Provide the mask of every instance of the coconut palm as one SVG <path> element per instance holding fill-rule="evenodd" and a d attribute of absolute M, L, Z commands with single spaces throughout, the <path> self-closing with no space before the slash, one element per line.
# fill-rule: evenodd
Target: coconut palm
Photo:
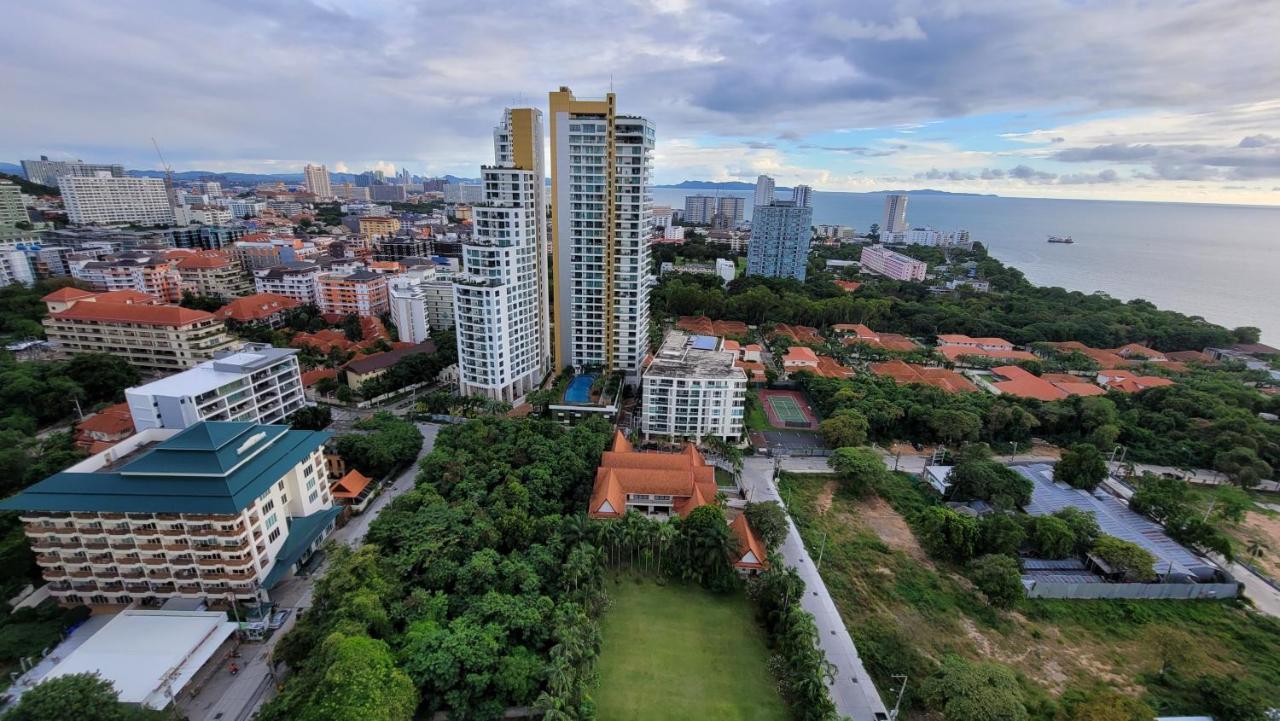
<path fill-rule="evenodd" d="M 1261 558 L 1269 549 L 1269 547 L 1258 539 L 1254 538 L 1249 540 L 1246 549 L 1247 554 L 1253 558 Z"/>
<path fill-rule="evenodd" d="M 662 555 L 664 550 L 670 547 L 678 536 L 678 529 L 676 523 L 669 519 L 658 525 L 655 535 L 657 540 L 658 554 L 658 574 L 661 575 L 663 571 Z"/>

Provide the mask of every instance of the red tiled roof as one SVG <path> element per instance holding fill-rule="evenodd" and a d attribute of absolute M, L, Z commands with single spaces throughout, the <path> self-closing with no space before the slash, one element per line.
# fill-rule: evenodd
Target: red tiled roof
<path fill-rule="evenodd" d="M 852 369 L 845 367 L 833 358 L 826 356 L 818 356 L 818 366 L 815 372 L 819 375 L 830 378 L 843 379 L 853 377 L 854 373 Z"/>
<path fill-rule="evenodd" d="M 127 403 L 120 403 L 108 407 L 82 420 L 76 425 L 78 434 L 95 433 L 108 436 L 125 436 L 130 435 L 134 432 L 135 426 Z"/>
<path fill-rule="evenodd" d="M 996 377 L 1006 379 L 995 381 L 991 384 L 1005 394 L 1044 401 L 1054 401 L 1067 397 L 1067 393 L 1053 384 L 1034 375 L 1022 368 L 1015 366 L 1001 366 L 991 370 Z"/>
<path fill-rule="evenodd" d="M 749 524 L 745 515 L 739 515 L 729 526 L 737 541 L 737 557 L 733 564 L 735 568 L 746 569 L 768 569 L 767 555 L 762 544 Z"/>
<path fill-rule="evenodd" d="M 1139 375 L 1127 370 L 1112 369 L 1098 371 L 1097 381 L 1109 389 L 1113 389 L 1128 393 L 1135 393 L 1150 388 L 1174 385 L 1174 380 L 1158 376 Z"/>
<path fill-rule="evenodd" d="M 331 494 L 335 499 L 352 500 L 357 499 L 360 493 L 371 483 L 372 479 L 353 469 L 330 486 Z"/>
<path fill-rule="evenodd" d="M 819 334 L 816 328 L 800 325 L 791 325 L 780 323 L 774 326 L 771 336 L 785 336 L 799 343 L 815 343 L 820 344 L 825 342 L 824 338 Z"/>
<path fill-rule="evenodd" d="M 323 369 L 317 369 L 308 371 L 301 374 L 301 382 L 304 387 L 311 387 L 323 379 L 337 377 L 337 369 L 325 368 Z"/>
<path fill-rule="evenodd" d="M 937 338 L 939 345 L 962 344 L 971 344 L 1005 346 L 1012 346 L 1012 343 L 1004 339 L 996 337 L 972 337 L 961 334 L 939 334 Z"/>
<path fill-rule="evenodd" d="M 894 379 L 896 383 L 905 384 L 913 383 L 933 386 L 949 392 L 978 392 L 978 387 L 962 375 L 948 369 L 928 367 L 906 363 L 900 360 L 893 360 L 887 362 L 870 364 L 870 370 L 874 374 Z"/>
<path fill-rule="evenodd" d="M 854 281 L 840 280 L 836 280 L 835 284 L 846 292 L 853 292 L 857 290 L 861 287 L 861 283 Z"/>
<path fill-rule="evenodd" d="M 68 286 L 49 293 L 40 299 L 44 302 L 64 302 L 82 299 L 95 295 L 95 293 L 77 288 Z"/>
<path fill-rule="evenodd" d="M 1112 350 L 1112 352 L 1124 358 L 1131 358 L 1140 357 L 1155 362 L 1160 362 L 1166 360 L 1166 356 L 1163 353 L 1137 343 L 1130 343 Z"/>
<path fill-rule="evenodd" d="M 180 270 L 190 270 L 227 267 L 232 263 L 225 253 L 213 250 L 189 254 L 177 260 L 176 266 Z"/>
<path fill-rule="evenodd" d="M 1186 351 L 1175 351 L 1164 354 L 1169 361 L 1174 362 L 1211 364 L 1215 362 L 1212 357 L 1202 351 L 1188 350 Z"/>
<path fill-rule="evenodd" d="M 948 345 L 938 347 L 937 351 L 943 355 L 949 361 L 954 363 L 963 356 L 985 357 L 1003 360 L 1037 360 L 1038 358 L 1031 352 L 1014 350 L 1010 351 L 991 351 L 973 347 Z"/>
<path fill-rule="evenodd" d="M 162 301 L 158 297 L 130 289 L 109 291 L 96 294 L 93 299 L 96 303 L 115 303 L 145 305 L 159 305 Z"/>
<path fill-rule="evenodd" d="M 436 353 L 436 346 L 434 341 L 428 340 L 409 347 L 370 355 L 352 360 L 344 366 L 344 370 L 361 375 L 391 367 L 404 358 L 413 355 Z"/>
<path fill-rule="evenodd" d="M 216 320 L 215 316 L 203 311 L 168 305 L 145 305 L 95 301 L 97 302 L 79 302 L 65 311 L 51 314 L 52 318 L 61 320 L 92 321 L 115 323 L 137 323 L 147 325 L 170 326 L 181 326 L 209 320 Z"/>
<path fill-rule="evenodd" d="M 750 333 L 746 324 L 740 321 L 732 321 L 712 320 L 705 316 L 683 316 L 676 322 L 676 327 L 699 335 L 730 336 L 745 337 Z"/>
<path fill-rule="evenodd" d="M 602 454 L 588 511 L 592 518 L 612 518 L 622 516 L 626 510 L 626 498 L 628 494 L 650 494 L 669 495 L 673 497 L 673 510 L 683 517 L 695 508 L 713 501 L 717 492 L 713 466 L 709 465 L 693 444 L 688 444 L 680 453 L 641 452 L 635 450 L 620 432 L 615 434 L 613 449 Z"/>
<path fill-rule="evenodd" d="M 215 312 L 216 316 L 225 320 L 229 318 L 242 322 L 251 322 L 265 319 L 271 316 L 289 309 L 301 306 L 301 302 L 291 297 L 272 293 L 260 293 L 236 298 Z"/>
<path fill-rule="evenodd" d="M 805 346 L 792 346 L 783 357 L 784 366 L 790 363 L 817 363 L 819 359 L 816 353 L 811 349 Z"/>

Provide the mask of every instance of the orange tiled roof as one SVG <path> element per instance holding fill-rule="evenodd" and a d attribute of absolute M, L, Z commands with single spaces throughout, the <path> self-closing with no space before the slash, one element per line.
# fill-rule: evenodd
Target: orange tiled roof
<path fill-rule="evenodd" d="M 77 423 L 77 433 L 96 433 L 111 436 L 130 435 L 134 432 L 135 426 L 127 403 L 119 403 L 107 407 Z"/>
<path fill-rule="evenodd" d="M 836 280 L 835 284 L 840 288 L 846 292 L 853 292 L 857 290 L 861 287 L 861 283 L 854 281 L 840 280 Z"/>
<path fill-rule="evenodd" d="M 109 291 L 96 294 L 93 299 L 96 303 L 116 303 L 140 305 L 157 305 L 161 303 L 161 299 L 155 296 L 130 289 Z"/>
<path fill-rule="evenodd" d="M 734 321 L 712 320 L 705 316 L 683 316 L 676 322 L 676 327 L 695 334 L 704 335 L 745 337 L 750 333 L 746 324 L 740 321 Z"/>
<path fill-rule="evenodd" d="M 962 375 L 948 369 L 928 367 L 906 363 L 900 360 L 893 360 L 887 362 L 870 364 L 870 370 L 874 374 L 891 378 L 901 384 L 909 384 L 913 383 L 933 386 L 949 392 L 978 392 L 978 387 Z"/>
<path fill-rule="evenodd" d="M 852 378 L 854 374 L 853 370 L 842 365 L 833 358 L 826 356 L 818 356 L 818 365 L 816 372 L 824 377 L 840 379 Z"/>
<path fill-rule="evenodd" d="M 1046 344 L 1061 352 L 1078 352 L 1091 359 L 1102 367 L 1124 367 L 1133 363 L 1111 351 L 1093 348 L 1077 341 L 1058 342 Z"/>
<path fill-rule="evenodd" d="M 641 452 L 635 450 L 619 431 L 615 436 L 612 450 L 603 453 L 597 472 L 588 514 L 595 518 L 611 518 L 623 516 L 626 509 L 627 494 L 648 494 L 669 495 L 673 497 L 673 509 L 682 517 L 697 507 L 713 501 L 717 492 L 713 466 L 709 465 L 693 444 L 688 444 L 680 453 Z"/>
<path fill-rule="evenodd" d="M 348 351 L 355 347 L 354 343 L 349 340 L 343 332 L 332 329 L 322 329 L 313 333 L 300 333 L 294 336 L 290 344 L 294 348 L 310 347 L 321 353 L 328 353 L 333 347 L 344 351 Z"/>
<path fill-rule="evenodd" d="M 169 326 L 180 326 L 208 320 L 214 320 L 215 316 L 208 312 L 167 305 L 145 305 L 95 301 L 96 302 L 80 302 L 65 311 L 51 314 L 52 319 L 117 323 L 137 323 L 146 325 Z"/>
<path fill-rule="evenodd" d="M 783 357 L 784 366 L 789 363 L 817 363 L 820 359 L 813 350 L 805 346 L 792 346 Z"/>
<path fill-rule="evenodd" d="M 785 336 L 799 343 L 813 343 L 822 344 L 826 340 L 821 336 L 816 328 L 800 325 L 791 325 L 780 323 L 774 326 L 771 336 Z"/>
<path fill-rule="evenodd" d="M 87 298 L 95 295 L 95 293 L 77 288 L 68 286 L 52 292 L 42 297 L 41 300 L 45 302 L 65 302 Z"/>
<path fill-rule="evenodd" d="M 848 333 L 853 334 L 859 337 L 872 338 L 877 335 L 874 331 L 864 324 L 836 324 L 831 326 L 832 330 L 838 333 Z"/>
<path fill-rule="evenodd" d="M 1158 376 L 1139 375 L 1127 370 L 1109 369 L 1099 371 L 1097 379 L 1099 383 L 1109 389 L 1113 389 L 1128 393 L 1135 393 L 1150 388 L 1174 385 L 1174 380 Z"/>
<path fill-rule="evenodd" d="M 996 377 L 1005 378 L 991 384 L 1005 394 L 1044 401 L 1054 401 L 1067 397 L 1067 393 L 1053 384 L 1017 366 L 1001 366 L 991 370 Z"/>
<path fill-rule="evenodd" d="M 961 344 L 972 344 L 1002 346 L 1007 346 L 1012 347 L 1012 343 L 1002 338 L 994 337 L 972 337 L 961 334 L 941 334 L 937 336 L 938 345 Z"/>
<path fill-rule="evenodd" d="M 1008 351 L 991 351 L 973 347 L 950 345 L 945 345 L 937 348 L 938 352 L 942 354 L 947 360 L 954 363 L 962 356 L 986 357 L 995 359 L 1015 361 L 1020 360 L 1038 360 L 1032 352 L 1014 350 Z"/>
<path fill-rule="evenodd" d="M 216 316 L 225 320 L 229 318 L 242 322 L 251 322 L 265 319 L 271 316 L 289 309 L 301 306 L 301 302 L 291 297 L 272 293 L 259 293 L 234 299 L 216 312 Z"/>
<path fill-rule="evenodd" d="M 733 565 L 737 568 L 746 569 L 768 569 L 768 562 L 764 547 L 747 521 L 745 515 L 739 515 L 729 526 L 737 541 L 738 553 Z"/>
<path fill-rule="evenodd" d="M 1168 359 L 1163 353 L 1153 349 L 1137 343 L 1130 343 L 1112 350 L 1112 352 L 1122 357 L 1127 358 L 1141 357 L 1154 362 L 1161 362 Z"/>
<path fill-rule="evenodd" d="M 308 388 L 313 386 L 321 380 L 328 378 L 337 378 L 337 369 L 325 368 L 323 369 L 317 369 L 308 371 L 301 374 L 301 380 L 303 387 Z"/>
<path fill-rule="evenodd" d="M 231 263 L 230 259 L 224 252 L 214 250 L 191 253 L 178 259 L 176 265 L 179 270 L 190 270 L 228 267 Z"/>
<path fill-rule="evenodd" d="M 335 499 L 354 500 L 373 480 L 353 469 L 330 486 L 331 494 Z"/>

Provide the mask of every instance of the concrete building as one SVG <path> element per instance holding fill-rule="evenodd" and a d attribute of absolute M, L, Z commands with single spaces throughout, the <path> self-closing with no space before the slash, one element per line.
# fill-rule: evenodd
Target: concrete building
<path fill-rule="evenodd" d="M 230 224 L 234 216 L 228 208 L 215 205 L 197 204 L 198 205 L 181 206 L 175 210 L 175 218 L 181 214 L 185 214 L 185 223 L 179 222 L 180 226 L 195 223 L 203 225 L 218 226 Z M 180 222 L 184 218 L 178 218 Z"/>
<path fill-rule="evenodd" d="M 400 341 L 418 343 L 428 340 L 431 331 L 452 328 L 454 323 L 454 306 L 453 275 L 441 271 L 434 267 L 413 268 L 388 280 L 390 313 Z"/>
<path fill-rule="evenodd" d="M 344 183 L 336 186 L 336 197 L 346 200 L 366 201 L 370 200 L 369 188 L 357 186 L 350 183 Z"/>
<path fill-rule="evenodd" d="M 317 295 L 318 305 L 322 313 L 346 316 L 352 314 L 360 316 L 380 316 L 389 311 L 389 299 L 386 275 L 363 269 L 349 273 L 325 273 L 317 277 Z"/>
<path fill-rule="evenodd" d="M 735 442 L 743 437 L 747 376 L 743 369 L 735 365 L 736 354 L 723 348 L 721 339 L 713 336 L 691 336 L 678 331 L 670 331 L 643 374 L 643 400 L 640 429 L 647 436 L 675 440 L 680 439 L 697 440 L 711 434 Z"/>
<path fill-rule="evenodd" d="M 24 232 L 16 227 L 18 223 L 30 221 L 23 202 L 20 186 L 7 180 L 0 180 L 0 238 L 12 237 Z"/>
<path fill-rule="evenodd" d="M 319 276 L 324 272 L 318 263 L 307 261 L 295 261 L 264 269 L 253 271 L 256 294 L 276 294 L 293 298 L 303 304 L 319 305 Z"/>
<path fill-rule="evenodd" d="M 304 178 L 306 189 L 320 199 L 328 199 L 333 197 L 329 174 L 325 165 L 318 165 L 307 164 L 304 168 Z"/>
<path fill-rule="evenodd" d="M 480 184 L 470 183 L 463 183 L 449 182 L 444 187 L 444 199 L 446 203 L 454 204 L 461 203 L 468 204 L 480 202 L 483 197 L 483 188 Z"/>
<path fill-rule="evenodd" d="M 70 223 L 81 225 L 95 224 L 100 225 L 126 224 L 151 225 L 174 225 L 176 219 L 164 181 L 157 178 L 141 178 L 119 177 L 104 173 L 93 176 L 64 175 L 57 180 Z"/>
<path fill-rule="evenodd" d="M 736 276 L 736 265 L 733 261 L 722 258 L 716 258 L 713 264 L 695 263 L 686 263 L 678 265 L 669 261 L 663 262 L 660 268 L 660 275 L 666 275 L 670 273 L 690 273 L 712 275 L 718 276 L 725 285 L 731 282 Z"/>
<path fill-rule="evenodd" d="M 405 202 L 407 199 L 407 188 L 403 185 L 376 185 L 369 188 L 370 201 L 379 202 Z"/>
<path fill-rule="evenodd" d="M 724 230 L 736 229 L 744 224 L 746 199 L 738 196 L 727 195 L 717 198 L 715 215 L 712 220 L 713 227 Z"/>
<path fill-rule="evenodd" d="M 314 244 L 289 236 L 274 237 L 259 233 L 245 236 L 233 245 L 231 252 L 236 261 L 248 272 L 274 267 L 285 263 L 298 262 L 316 258 L 319 254 L 319 250 Z"/>
<path fill-rule="evenodd" d="M 180 302 L 183 282 L 182 276 L 176 267 L 176 261 L 162 256 L 136 251 L 100 259 L 73 259 L 68 263 L 71 276 L 102 292 L 131 290 L 154 297 L 169 303 Z"/>
<path fill-rule="evenodd" d="M 1 502 L 0 509 L 19 511 L 53 597 L 60 603 L 99 606 L 140 604 L 155 605 L 169 598 L 255 601 L 299 564 L 329 532 L 339 509 L 333 508 L 326 481 L 324 443 L 330 434 L 254 423 L 202 422 L 183 430 L 155 429 L 145 430 Z"/>
<path fill-rule="evenodd" d="M 17 283 L 30 286 L 35 283 L 36 277 L 31 256 L 28 251 L 19 247 L 17 243 L 0 243 L 0 288 Z"/>
<path fill-rule="evenodd" d="M 108 299 L 121 296 L 117 293 L 96 294 L 65 288 L 43 297 L 50 313 L 43 321 L 49 342 L 62 356 L 77 353 L 105 353 L 119 357 L 142 369 L 169 372 L 191 368 L 234 346 L 238 341 L 227 334 L 224 323 L 211 313 L 168 305 L 155 305 L 145 301 L 131 302 L 116 302 Z"/>
<path fill-rule="evenodd" d="M 685 198 L 683 218 L 685 222 L 696 225 L 711 225 L 717 210 L 717 198 L 713 196 L 695 195 L 690 195 Z"/>
<path fill-rule="evenodd" d="M 178 257 L 175 264 L 176 269 L 180 276 L 182 288 L 195 294 L 216 298 L 226 301 L 253 293 L 253 285 L 238 264 L 227 252 L 215 250 L 192 252 Z"/>
<path fill-rule="evenodd" d="M 901 194 L 890 194 L 885 197 L 884 204 L 884 213 L 880 229 L 881 233 L 894 233 L 907 230 L 906 215 L 908 196 Z"/>
<path fill-rule="evenodd" d="M 786 201 L 775 201 L 769 205 L 759 206 L 754 210 L 751 238 L 748 248 L 747 274 L 774 277 L 787 277 L 804 281 L 807 273 L 807 263 L 812 237 L 812 209 Z"/>
<path fill-rule="evenodd" d="M 860 260 L 861 271 L 876 273 L 899 281 L 923 281 L 926 275 L 927 267 L 926 263 L 889 250 L 882 245 L 872 245 L 862 249 Z"/>
<path fill-rule="evenodd" d="M 287 312 L 302 305 L 297 299 L 275 294 L 260 294 L 256 293 L 234 299 L 214 313 L 222 321 L 233 321 L 240 324 L 260 324 L 274 329 L 283 327 L 287 318 Z"/>
<path fill-rule="evenodd" d="M 252 198 L 241 199 L 237 198 L 231 198 L 225 200 L 225 206 L 232 216 L 237 219 L 256 217 L 262 214 L 267 208 L 266 202 Z"/>
<path fill-rule="evenodd" d="M 202 363 L 193 368 L 124 391 L 135 428 L 140 431 L 152 428 L 182 429 L 202 421 L 240 421 L 258 423 L 283 423 L 287 417 L 305 405 L 300 368 L 297 358 L 298 350 L 275 348 L 266 344 L 246 344 L 241 350 L 221 353 L 213 360 Z"/>
<path fill-rule="evenodd" d="M 797 185 L 793 187 L 792 201 L 796 207 L 805 208 L 812 208 L 812 201 L 813 191 L 811 187 L 806 185 Z"/>
<path fill-rule="evenodd" d="M 765 175 L 759 175 L 757 179 L 755 187 L 753 207 L 767 205 L 771 204 L 775 198 L 775 182 L 772 177 Z"/>
<path fill-rule="evenodd" d="M 486 197 L 476 206 L 472 237 L 463 243 L 463 272 L 454 278 L 455 335 L 457 339 L 460 395 L 479 395 L 515 404 L 538 385 L 549 371 L 550 355 L 545 266 L 546 249 L 545 180 L 541 111 L 531 108 L 507 109 L 495 132 L 495 165 L 480 168 Z"/>
<path fill-rule="evenodd" d="M 401 228 L 401 223 L 399 219 L 394 217 L 366 215 L 358 218 L 358 232 L 366 238 L 385 237 L 393 237 Z"/>
<path fill-rule="evenodd" d="M 658 206 L 656 205 L 652 207 L 653 220 L 655 228 L 671 228 L 674 224 L 674 215 L 675 211 L 669 206 Z"/>
<path fill-rule="evenodd" d="M 125 177 L 123 165 L 85 163 L 79 160 L 73 161 L 50 161 L 47 156 L 41 156 L 40 160 L 22 160 L 21 165 L 27 179 L 31 182 L 50 187 L 59 187 L 59 179 L 65 176 L 94 177 L 103 172 L 112 177 Z"/>
<path fill-rule="evenodd" d="M 553 264 L 555 311 L 553 323 L 555 368 L 593 366 L 624 373 L 629 383 L 638 383 L 642 362 L 648 350 L 650 264 L 652 157 L 655 139 L 654 125 L 642 117 L 617 115 L 615 95 L 593 100 L 577 99 L 566 86 L 550 94 Z"/>
<path fill-rule="evenodd" d="M 663 229 L 662 239 L 672 241 L 683 241 L 685 238 L 686 230 L 685 226 L 669 225 Z"/>
<path fill-rule="evenodd" d="M 379 238 L 373 245 L 373 259 L 383 261 L 396 261 L 404 258 L 417 257 L 425 257 L 430 254 L 431 243 L 428 238 L 413 234 L 415 235 L 399 235 L 388 238 Z"/>

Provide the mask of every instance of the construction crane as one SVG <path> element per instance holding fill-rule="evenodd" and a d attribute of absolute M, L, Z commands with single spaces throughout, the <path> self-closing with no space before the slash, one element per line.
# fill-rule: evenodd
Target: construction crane
<path fill-rule="evenodd" d="M 165 174 L 164 176 L 166 189 L 171 206 L 176 208 L 178 204 L 177 199 L 172 169 L 165 159 L 155 138 L 153 136 L 151 139 L 160 161 Z"/>

